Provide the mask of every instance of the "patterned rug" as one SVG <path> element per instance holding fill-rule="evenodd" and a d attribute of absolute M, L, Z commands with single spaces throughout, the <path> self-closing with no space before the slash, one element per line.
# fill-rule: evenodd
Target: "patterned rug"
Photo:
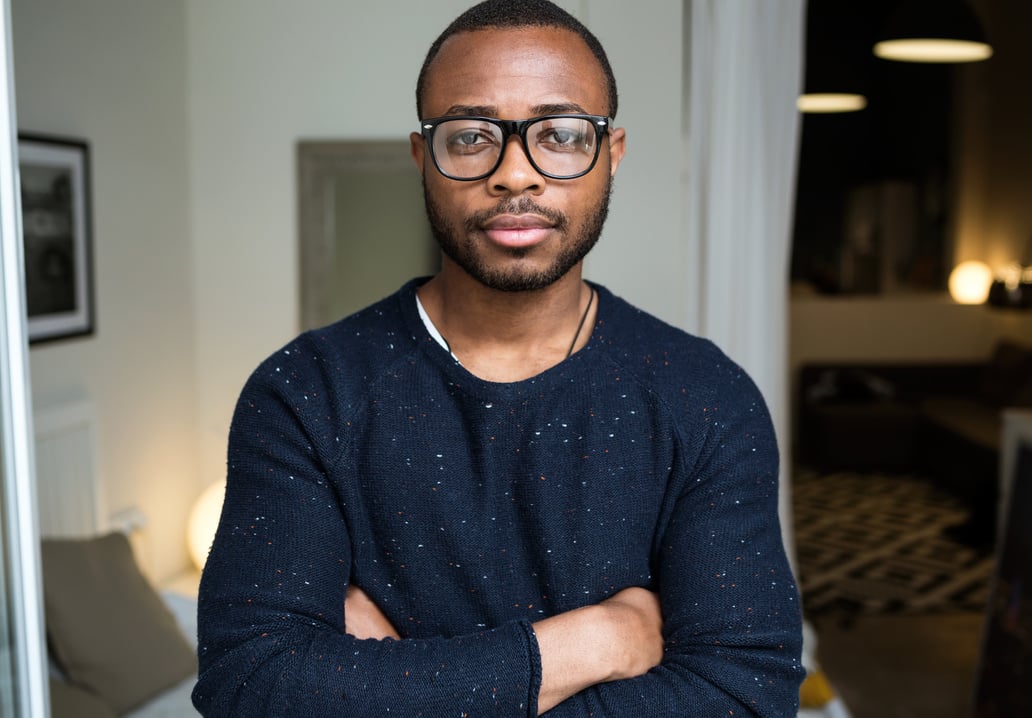
<path fill-rule="evenodd" d="M 943 530 L 963 522 L 969 514 L 957 499 L 918 476 L 850 473 L 821 474 L 803 470 L 796 474 L 792 485 L 796 547 L 800 587 L 806 614 L 811 617 L 883 614 L 985 611 L 994 566 L 993 555 L 950 539 Z"/>

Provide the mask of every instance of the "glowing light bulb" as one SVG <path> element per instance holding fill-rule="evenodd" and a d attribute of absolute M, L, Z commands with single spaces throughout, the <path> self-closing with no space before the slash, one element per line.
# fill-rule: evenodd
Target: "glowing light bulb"
<path fill-rule="evenodd" d="M 961 304 L 983 304 L 987 299 L 993 279 L 993 273 L 989 266 L 979 261 L 971 260 L 960 263 L 954 268 L 949 277 L 948 284 L 949 292 L 954 301 Z"/>

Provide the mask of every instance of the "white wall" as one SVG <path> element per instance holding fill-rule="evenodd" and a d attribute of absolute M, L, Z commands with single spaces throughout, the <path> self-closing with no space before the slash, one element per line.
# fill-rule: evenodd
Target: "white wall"
<path fill-rule="evenodd" d="M 22 129 L 88 139 L 93 153 L 93 213 L 97 333 L 91 337 L 37 346 L 31 352 L 34 402 L 41 407 L 85 397 L 97 405 L 100 458 L 112 512 L 138 506 L 151 520 L 144 538 L 146 568 L 156 579 L 166 578 L 187 565 L 182 528 L 191 498 L 224 474 L 226 433 L 237 392 L 258 361 L 292 336 L 299 328 L 295 144 L 300 139 L 403 139 L 415 125 L 414 84 L 426 47 L 449 20 L 468 6 L 467 0 L 345 3 L 334 0 L 302 0 L 292 3 L 249 0 L 187 0 L 143 3 L 126 0 L 12 0 L 19 123 Z M 606 235 L 588 262 L 588 275 L 669 321 L 688 326 L 686 250 L 680 242 L 681 1 L 665 0 L 644 13 L 616 0 L 570 0 L 560 3 L 588 23 L 607 47 L 622 93 L 618 123 L 629 128 L 629 152 L 619 174 Z"/>
<path fill-rule="evenodd" d="M 191 234 L 196 262 L 196 363 L 199 368 L 199 388 L 202 472 L 210 482 L 224 474 L 226 436 L 233 406 L 243 382 L 259 361 L 298 332 L 299 314 L 295 146 L 298 139 L 404 139 L 415 125 L 414 83 L 422 55 L 440 24 L 466 3 L 343 3 L 333 0 L 257 4 L 249 0 L 187 0 L 188 71 L 190 88 Z"/>
<path fill-rule="evenodd" d="M 34 406 L 44 407 L 84 398 L 92 400 L 98 415 L 98 462 L 106 482 L 107 504 L 112 513 L 135 505 L 151 522 L 140 540 L 146 569 L 160 579 L 185 566 L 184 520 L 189 502 L 200 486 L 196 466 L 193 288 L 188 232 L 185 21 L 182 3 L 114 0 L 12 0 L 12 18 L 17 111 L 19 130 L 84 138 L 90 143 L 92 170 L 93 249 L 97 326 L 94 336 L 32 346 L 30 357 Z"/>
<path fill-rule="evenodd" d="M 468 0 L 343 3 L 338 0 L 305 0 L 288 4 L 247 0 L 187 0 L 188 75 L 190 95 L 191 235 L 196 266 L 196 358 L 199 386 L 202 475 L 211 482 L 224 472 L 226 432 L 237 392 L 258 361 L 294 335 L 298 327 L 300 293 L 298 288 L 295 144 L 298 139 L 404 139 L 415 126 L 414 89 L 417 72 L 430 43 L 452 18 L 471 4 Z M 648 10 L 614 0 L 583 0 L 561 3 L 591 26 L 606 47 L 622 93 L 618 123 L 629 128 L 629 151 L 617 179 L 610 219 L 600 244 L 588 261 L 587 274 L 661 317 L 685 325 L 685 250 L 679 241 L 680 213 L 681 1 L 667 0 Z"/>
<path fill-rule="evenodd" d="M 588 25 L 604 45 L 617 80 L 620 99 L 617 124 L 626 128 L 628 150 L 617 174 L 610 215 L 602 239 L 586 261 L 586 273 L 636 305 L 677 326 L 696 332 L 698 319 L 695 298 L 700 293 L 695 283 L 682 213 L 686 189 L 682 174 L 683 98 L 685 91 L 683 48 L 683 4 L 679 1 L 650 2 L 647 7 L 624 0 L 585 0 L 579 18 Z"/>

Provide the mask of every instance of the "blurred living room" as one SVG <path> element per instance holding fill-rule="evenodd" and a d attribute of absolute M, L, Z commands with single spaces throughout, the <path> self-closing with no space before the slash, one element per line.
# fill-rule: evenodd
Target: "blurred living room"
<path fill-rule="evenodd" d="M 1032 612 L 1021 588 L 1032 583 L 1032 488 L 1032 99 L 1020 88 L 1032 69 L 1032 3 L 1027 0 L 654 0 L 557 0 L 600 35 L 620 82 L 620 118 L 629 138 L 604 235 L 586 262 L 586 275 L 674 325 L 712 337 L 751 373 L 767 396 L 782 446 L 782 528 L 796 569 L 807 627 L 801 718 L 989 718 L 1032 714 Z M 39 532 L 45 537 L 124 533 L 131 547 L 74 546 L 69 571 L 98 560 L 134 587 L 132 598 L 60 576 L 69 623 L 106 622 L 117 612 L 140 613 L 173 654 L 195 638 L 197 579 L 210 539 L 205 500 L 221 503 L 228 425 L 241 386 L 258 361 L 297 333 L 369 304 L 438 262 L 406 138 L 416 126 L 412 90 L 425 49 L 443 25 L 473 0 L 257 3 L 252 0 L 0 0 L 7 10 L 19 149 L 71 157 L 88 221 L 82 235 L 86 311 L 53 335 L 31 323 L 48 253 L 31 256 L 24 401 L 34 421 L 13 446 L 33 445 Z M 40 672 L 55 718 L 82 713 L 53 657 L 65 649 L 49 613 L 37 636 L 11 618 L 13 663 L 0 630 L 0 715 L 26 715 L 24 655 Z M 122 656 L 121 716 L 189 716 L 190 675 L 157 667 L 141 678 Z M 24 502 L 0 516 L 0 589 L 44 581 L 50 549 L 33 577 L 38 546 L 10 539 Z M 51 174 L 20 170 L 27 254 L 53 230 Z M 960 40 L 965 57 L 903 57 L 881 40 Z M 77 659 L 107 669 L 118 652 L 79 642 Z M 4 442 L 5 480 L 33 473 Z M 33 607 L 0 601 L 0 623 Z M 765 213 L 770 196 L 785 198 L 784 212 Z M 0 353 L 0 379 L 19 368 Z"/>
<path fill-rule="evenodd" d="M 1026 117 L 1032 107 L 1012 83 L 1032 68 L 1032 4 L 1016 0 L 922 2 L 809 0 L 807 11 L 806 101 L 839 101 L 804 112 L 793 240 L 790 346 L 795 426 L 793 502 L 797 557 L 805 612 L 816 630 L 819 656 L 835 692 L 853 717 L 1027 716 L 1032 705 L 1029 605 L 1006 572 L 1019 560 L 1027 572 L 1029 535 L 1007 535 L 1007 528 L 1027 531 L 1028 496 L 1013 482 L 1029 479 L 1029 467 L 1016 468 L 1020 445 L 1029 441 L 1032 400 L 1032 138 Z M 921 37 L 966 40 L 967 58 L 897 58 L 890 40 Z M 1023 649 L 1003 651 L 1001 635 Z"/>

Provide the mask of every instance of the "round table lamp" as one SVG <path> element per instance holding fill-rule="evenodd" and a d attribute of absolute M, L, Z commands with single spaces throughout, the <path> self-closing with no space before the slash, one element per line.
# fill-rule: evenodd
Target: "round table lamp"
<path fill-rule="evenodd" d="M 948 280 L 948 287 L 950 295 L 958 304 L 981 304 L 986 302 L 993 279 L 993 273 L 989 266 L 982 262 L 972 260 L 960 263 L 952 271 Z"/>
<path fill-rule="evenodd" d="M 188 532 L 187 536 L 189 553 L 194 564 L 198 570 L 203 569 L 219 522 L 226 486 L 224 479 L 209 486 L 196 500 L 190 512 L 188 519 Z"/>

